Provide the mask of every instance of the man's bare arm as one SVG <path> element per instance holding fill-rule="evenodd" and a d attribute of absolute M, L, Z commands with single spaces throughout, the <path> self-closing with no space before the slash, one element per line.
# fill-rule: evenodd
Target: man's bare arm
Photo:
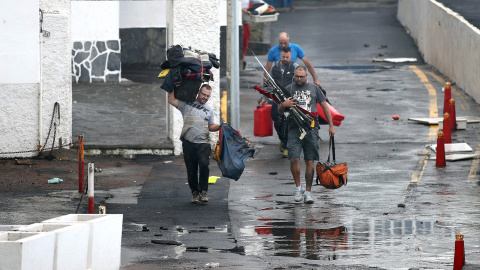
<path fill-rule="evenodd" d="M 177 108 L 178 108 L 178 98 L 177 100 L 174 96 L 174 92 L 173 91 L 168 93 L 168 103 L 172 105 Z"/>
<path fill-rule="evenodd" d="M 307 68 L 312 77 L 314 81 L 314 84 L 320 87 L 322 87 L 321 86 L 320 82 L 319 82 L 313 66 L 309 60 L 305 55 L 302 59 L 302 60 Z"/>
<path fill-rule="evenodd" d="M 221 125 L 215 124 L 211 124 L 207 127 L 209 127 L 209 131 L 210 131 L 214 132 L 219 130 L 220 126 Z"/>
<path fill-rule="evenodd" d="M 327 119 L 329 126 L 329 136 L 333 136 L 335 134 L 335 130 L 333 125 L 333 121 L 330 110 L 328 106 L 326 101 L 324 101 L 320 103 L 321 106 Z"/>
<path fill-rule="evenodd" d="M 265 69 L 266 71 L 270 72 L 272 66 L 272 62 L 268 61 L 267 62 Z M 264 78 L 263 83 L 265 83 L 266 82 L 268 77 L 266 73 L 264 71 Z"/>

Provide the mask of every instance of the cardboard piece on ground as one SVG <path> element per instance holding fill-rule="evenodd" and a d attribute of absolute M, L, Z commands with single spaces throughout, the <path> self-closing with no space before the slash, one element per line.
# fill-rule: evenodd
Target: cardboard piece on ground
<path fill-rule="evenodd" d="M 415 62 L 417 62 L 417 58 L 385 58 L 381 59 L 377 58 L 375 58 L 371 61 L 376 62 L 383 62 L 398 63 Z"/>
<path fill-rule="evenodd" d="M 467 125 L 467 120 L 465 119 L 457 118 L 456 125 L 457 123 L 457 130 L 465 130 Z M 443 120 L 442 120 L 438 122 L 439 129 L 443 129 Z"/>
<path fill-rule="evenodd" d="M 453 154 L 451 155 L 446 155 L 445 158 L 446 161 L 455 161 L 469 159 L 473 159 L 480 158 L 480 154 Z M 434 156 L 429 159 L 431 160 L 436 160 L 436 157 Z"/>
<path fill-rule="evenodd" d="M 418 122 L 424 124 L 434 125 L 438 125 L 440 121 L 443 121 L 443 118 L 408 118 L 408 120 Z M 465 117 L 456 117 L 456 120 L 459 121 L 465 121 L 465 119 L 467 123 L 480 123 L 480 118 L 467 116 Z"/>
<path fill-rule="evenodd" d="M 450 144 L 445 144 L 445 153 L 460 152 L 470 152 L 474 150 L 466 143 L 452 143 Z M 436 152 L 437 144 L 435 144 L 428 146 L 435 152 Z"/>

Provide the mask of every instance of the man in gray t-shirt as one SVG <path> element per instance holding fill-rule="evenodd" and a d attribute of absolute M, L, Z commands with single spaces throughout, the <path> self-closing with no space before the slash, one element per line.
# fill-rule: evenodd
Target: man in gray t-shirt
<path fill-rule="evenodd" d="M 209 132 L 219 131 L 220 125 L 214 123 L 214 116 L 212 108 L 206 103 L 210 98 L 212 90 L 208 84 L 203 84 L 200 88 L 196 100 L 192 102 L 187 102 L 176 99 L 173 91 L 168 94 L 168 102 L 179 110 L 182 114 L 184 123 L 180 138 L 182 140 L 182 144 L 184 159 L 186 165 L 188 178 L 188 183 L 192 193 L 191 203 L 208 202 L 207 193 L 208 189 L 209 167 L 209 159 L 211 152 L 211 147 L 209 141 Z"/>
<path fill-rule="evenodd" d="M 314 161 L 319 159 L 319 139 L 314 133 L 319 131 L 316 127 L 308 131 L 304 137 L 300 138 L 300 129 L 294 121 L 290 118 L 289 123 L 289 127 L 287 148 L 291 171 L 296 185 L 295 192 L 295 201 L 299 202 L 303 198 L 305 203 L 313 203 L 313 198 L 311 193 L 311 189 L 313 181 L 314 171 Z M 297 105 L 310 112 L 317 112 L 317 103 L 321 105 L 329 124 L 329 135 L 332 136 L 335 134 L 331 113 L 326 103 L 326 98 L 320 88 L 313 84 L 308 82 L 306 68 L 301 66 L 295 69 L 294 82 L 286 88 L 289 92 L 291 96 L 277 107 L 279 114 L 283 114 L 287 108 L 293 107 Z M 306 191 L 304 192 L 300 182 L 300 167 L 299 160 L 303 149 L 306 169 L 305 173 Z"/>

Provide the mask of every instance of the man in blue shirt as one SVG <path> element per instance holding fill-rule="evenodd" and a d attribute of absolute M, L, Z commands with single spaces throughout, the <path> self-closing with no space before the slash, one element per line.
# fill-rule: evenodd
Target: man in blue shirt
<path fill-rule="evenodd" d="M 278 44 L 269 50 L 268 55 L 266 67 L 265 69 L 268 71 L 271 69 L 273 62 L 281 60 L 280 53 L 281 55 L 281 47 L 290 47 L 292 55 L 291 59 L 296 62 L 298 57 L 302 60 L 307 68 L 313 79 L 313 83 L 319 87 L 321 87 L 321 85 L 317 78 L 315 71 L 311 63 L 306 56 L 304 51 L 302 50 L 300 46 L 296 44 L 290 43 L 290 38 L 286 32 L 283 32 L 278 35 L 279 46 Z"/>

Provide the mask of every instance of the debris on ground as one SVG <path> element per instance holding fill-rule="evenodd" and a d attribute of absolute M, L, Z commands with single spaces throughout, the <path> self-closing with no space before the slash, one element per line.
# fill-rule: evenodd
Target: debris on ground
<path fill-rule="evenodd" d="M 46 182 L 49 184 L 58 184 L 64 181 L 62 180 L 64 179 L 57 178 L 53 178 L 51 179 L 50 179 Z"/>

